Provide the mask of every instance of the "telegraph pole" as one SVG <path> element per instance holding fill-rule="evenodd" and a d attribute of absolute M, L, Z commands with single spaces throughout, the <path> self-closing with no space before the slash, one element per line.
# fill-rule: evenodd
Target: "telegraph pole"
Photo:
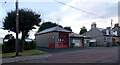
<path fill-rule="evenodd" d="M 18 4 L 18 0 L 16 0 L 16 48 L 15 46 L 16 56 L 18 56 L 19 55 L 18 50 L 18 39 L 19 27 L 18 28 L 19 24 L 19 15 Z"/>
<path fill-rule="evenodd" d="M 112 26 L 113 20 L 111 18 L 111 47 L 113 43 L 112 41 L 113 35 Z"/>

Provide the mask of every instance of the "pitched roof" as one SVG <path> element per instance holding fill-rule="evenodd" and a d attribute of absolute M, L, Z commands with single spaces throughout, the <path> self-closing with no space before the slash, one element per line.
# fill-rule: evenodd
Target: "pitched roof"
<path fill-rule="evenodd" d="M 73 37 L 85 37 L 82 35 L 80 35 L 76 33 L 71 33 L 70 36 Z"/>
<path fill-rule="evenodd" d="M 63 32 L 72 32 L 70 31 L 69 31 L 58 26 L 53 27 L 48 29 L 46 29 L 38 33 L 35 34 L 41 34 L 50 32 L 54 31 Z"/>
<path fill-rule="evenodd" d="M 106 35 L 106 29 L 102 28 L 96 28 L 99 30 L 105 35 Z"/>
<path fill-rule="evenodd" d="M 97 29 L 102 33 L 105 35 L 107 35 L 107 31 L 106 33 L 107 30 L 111 31 L 111 29 L 107 29 L 101 28 L 95 28 Z M 88 31 L 88 32 L 81 34 L 84 35 L 85 35 L 91 31 Z"/>
<path fill-rule="evenodd" d="M 72 33 L 71 32 L 70 37 L 85 37 L 83 38 L 87 37 L 91 37 L 90 36 L 80 35 L 76 33 Z"/>
<path fill-rule="evenodd" d="M 108 29 L 100 28 L 96 28 L 99 30 L 105 35 L 112 35 L 113 34 L 114 36 L 113 31 L 114 33 L 113 29 Z"/>

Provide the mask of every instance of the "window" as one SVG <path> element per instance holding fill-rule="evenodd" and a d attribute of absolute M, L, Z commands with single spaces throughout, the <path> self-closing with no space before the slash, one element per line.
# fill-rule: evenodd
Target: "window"
<path fill-rule="evenodd" d="M 73 39 L 72 43 L 82 43 L 82 40 L 78 39 Z"/>

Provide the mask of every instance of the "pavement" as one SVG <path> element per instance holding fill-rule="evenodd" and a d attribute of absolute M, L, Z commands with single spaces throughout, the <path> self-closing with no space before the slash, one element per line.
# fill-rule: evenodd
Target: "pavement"
<path fill-rule="evenodd" d="M 106 48 L 102 47 L 91 47 L 89 48 L 72 48 L 58 49 L 43 49 L 42 47 L 42 50 L 47 51 L 51 54 L 53 55 L 51 56 L 42 58 L 34 60 L 23 61 L 21 62 L 15 62 L 18 63 L 118 63 L 118 47 L 104 47 Z"/>

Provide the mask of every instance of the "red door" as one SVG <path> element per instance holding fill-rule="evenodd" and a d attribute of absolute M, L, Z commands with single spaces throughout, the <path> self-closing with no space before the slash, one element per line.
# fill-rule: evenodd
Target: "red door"
<path fill-rule="evenodd" d="M 68 47 L 69 41 L 69 36 L 68 38 L 69 33 L 64 32 L 60 32 L 59 35 L 59 39 L 58 48 Z"/>
<path fill-rule="evenodd" d="M 49 43 L 49 48 L 55 48 L 55 43 Z"/>

